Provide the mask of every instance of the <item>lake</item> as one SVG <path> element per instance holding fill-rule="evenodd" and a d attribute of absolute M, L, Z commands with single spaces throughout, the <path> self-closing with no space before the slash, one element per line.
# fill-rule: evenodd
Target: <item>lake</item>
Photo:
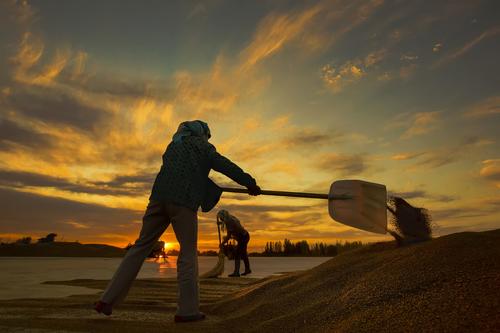
<path fill-rule="evenodd" d="M 110 279 L 122 259 L 118 258 L 74 258 L 52 257 L 0 257 L 0 299 L 63 297 L 79 294 L 94 294 L 101 290 L 80 287 L 41 284 L 46 281 L 61 281 L 77 279 Z M 316 266 L 330 259 L 326 257 L 250 257 L 252 273 L 249 277 L 261 278 L 280 273 L 301 270 L 306 270 Z M 176 278 L 176 263 L 177 257 L 171 256 L 164 261 L 146 260 L 137 278 Z M 199 269 L 200 275 L 214 267 L 217 261 L 217 257 L 204 257 L 199 257 Z M 226 259 L 224 277 L 231 273 L 234 268 L 234 262 Z M 242 272 L 244 266 L 241 262 Z"/>

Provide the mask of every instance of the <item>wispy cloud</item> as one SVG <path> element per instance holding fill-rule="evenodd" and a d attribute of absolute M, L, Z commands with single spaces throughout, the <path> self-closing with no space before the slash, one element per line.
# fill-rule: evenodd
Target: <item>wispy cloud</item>
<path fill-rule="evenodd" d="M 139 226 L 134 221 L 140 221 L 142 213 L 132 210 L 111 208 L 100 205 L 82 203 L 70 200 L 19 192 L 0 188 L 0 198 L 4 204 L 0 224 L 2 232 L 26 233 L 32 235 L 42 235 L 51 232 L 55 232 L 61 235 L 69 234 L 76 235 L 73 230 L 77 227 L 80 241 L 86 241 L 95 239 L 95 235 L 101 233 L 110 233 L 109 230 L 114 230 L 115 240 L 109 243 L 123 243 L 122 239 L 115 241 L 126 234 L 132 241 Z"/>
<path fill-rule="evenodd" d="M 482 166 L 479 173 L 480 176 L 488 180 L 493 181 L 496 187 L 500 189 L 500 159 L 489 159 L 491 160 L 486 160 L 482 161 Z"/>
<path fill-rule="evenodd" d="M 277 14 L 271 14 L 264 18 L 259 25 L 251 43 L 241 52 L 242 63 L 241 70 L 245 71 L 267 58 L 277 53 L 290 42 L 294 41 L 303 34 L 308 25 L 312 24 L 315 17 L 321 10 L 322 5 L 317 5 L 302 11 L 293 13 Z"/>
<path fill-rule="evenodd" d="M 429 133 L 437 128 L 437 123 L 439 122 L 440 112 L 438 111 L 431 112 L 422 112 L 414 114 L 412 118 L 409 126 L 401 136 L 402 139 L 409 139 L 413 137 L 418 136 Z"/>
<path fill-rule="evenodd" d="M 470 137 L 464 139 L 460 144 L 453 146 L 439 149 L 431 151 L 424 153 L 420 159 L 414 164 L 417 166 L 425 166 L 434 168 L 439 167 L 453 163 L 463 158 L 469 154 L 476 149 L 482 148 L 489 145 L 493 144 L 493 142 L 489 140 L 484 139 L 477 137 Z"/>
<path fill-rule="evenodd" d="M 398 153 L 391 156 L 391 160 L 402 161 L 414 159 L 418 157 L 423 155 L 425 153 L 419 152 L 405 152 L 401 153 Z"/>
<path fill-rule="evenodd" d="M 484 31 L 479 35 L 473 39 L 469 41 L 464 45 L 458 49 L 455 50 L 449 53 L 444 56 L 439 60 L 432 65 L 433 69 L 444 65 L 462 56 L 471 50 L 475 46 L 482 41 L 489 38 L 496 36 L 500 33 L 500 26 L 493 26 Z"/>
<path fill-rule="evenodd" d="M 354 155 L 342 154 L 330 153 L 328 154 L 322 154 L 318 156 L 316 160 L 315 165 L 318 169 L 325 171 L 334 171 L 339 173 L 339 175 L 344 176 L 358 175 L 362 173 L 368 169 L 368 164 L 366 155 L 358 154 Z"/>
<path fill-rule="evenodd" d="M 500 199 L 497 197 L 493 197 L 486 199 L 482 198 L 466 204 L 462 204 L 456 207 L 450 208 L 441 208 L 435 209 L 431 212 L 434 221 L 438 223 L 442 220 L 459 219 L 468 219 L 472 218 L 481 217 L 491 216 L 491 214 L 497 212 L 500 205 Z"/>
<path fill-rule="evenodd" d="M 287 148 L 304 147 L 308 149 L 312 149 L 316 148 L 344 140 L 345 135 L 337 131 L 338 132 L 325 132 L 309 128 L 300 129 L 291 129 L 290 133 L 279 143 Z"/>
<path fill-rule="evenodd" d="M 384 0 L 371 0 L 354 7 L 350 1 L 321 1 L 309 7 L 282 13 L 272 13 L 266 16 L 260 23 L 250 43 L 240 54 L 242 71 L 246 71 L 259 63 L 283 50 L 288 45 L 295 44 L 300 47 L 306 52 L 316 52 L 324 50 L 329 47 L 337 40 L 364 22 L 383 4 Z M 380 54 L 372 54 L 367 61 L 376 61 Z"/>
<path fill-rule="evenodd" d="M 491 140 L 475 136 L 463 138 L 459 144 L 451 146 L 434 149 L 428 149 L 420 151 L 408 152 L 403 152 L 391 155 L 390 159 L 394 161 L 412 161 L 413 167 L 421 167 L 423 166 L 435 168 L 450 164 L 458 161 L 464 158 L 471 153 L 493 144 L 495 143 Z"/>
<path fill-rule="evenodd" d="M 326 103 L 357 108 L 371 83 L 380 88 L 394 85 L 380 82 L 412 77 L 411 87 L 426 76 L 413 76 L 416 70 L 426 68 L 429 54 L 436 59 L 456 44 L 452 39 L 443 41 L 419 32 L 442 23 L 434 14 L 445 6 L 440 3 L 433 7 L 389 1 L 338 0 L 264 5 L 259 9 L 270 11 L 249 17 L 230 37 L 210 43 L 209 57 L 191 67 L 188 59 L 184 59 L 168 74 L 163 66 L 155 78 L 133 76 L 142 69 L 113 72 L 113 66 L 104 68 L 97 53 L 53 40 L 36 26 L 37 15 L 25 1 L 6 0 L 0 3 L 0 26 L 9 28 L 2 35 L 0 69 L 0 195 L 8 210 L 0 220 L 3 232 L 13 234 L 18 224 L 20 232 L 47 233 L 53 231 L 81 236 L 82 242 L 89 239 L 126 244 L 135 238 L 152 181 L 161 163 L 161 156 L 179 122 L 186 119 L 201 118 L 211 125 L 218 150 L 252 173 L 264 187 L 307 189 L 325 191 L 332 175 L 345 176 L 366 174 L 386 163 L 433 168 L 469 158 L 470 152 L 486 153 L 479 148 L 497 144 L 486 138 L 473 138 L 448 147 L 423 147 L 417 138 L 435 135 L 442 122 L 443 112 L 406 113 L 394 118 L 386 128 L 397 132 L 392 136 L 406 139 L 392 155 L 379 143 L 388 141 L 385 136 L 367 129 L 370 116 L 356 112 L 336 117 Z M 222 203 L 240 216 L 251 231 L 253 242 L 285 238 L 312 239 L 361 237 L 368 239 L 369 235 L 330 221 L 324 206 L 295 201 L 289 204 L 269 198 L 225 195 Z M 208 23 L 214 3 L 196 2 L 184 7 L 183 23 Z M 409 198 L 426 199 L 458 209 L 453 196 L 440 195 L 420 188 L 410 188 L 398 193 Z M 497 115 L 498 98 L 494 96 L 464 111 L 465 119 Z M 304 88 L 297 96 L 281 95 L 288 93 L 282 72 L 287 65 L 295 70 L 286 75 L 305 75 Z M 299 114 L 292 104 L 285 114 L 276 106 L 281 105 L 283 96 L 299 103 L 314 99 L 314 116 Z M 210 244 L 209 236 L 216 240 L 213 214 L 200 214 L 200 244 Z M 496 182 L 496 159 L 486 160 L 476 171 L 483 179 Z M 456 59 L 497 34 L 491 32 L 446 55 Z M 342 94 L 323 94 L 325 86 L 335 93 L 356 87 L 362 88 L 357 101 L 344 101 Z M 214 173 L 217 183 L 234 186 L 230 180 Z M 406 94 L 402 86 L 402 94 L 394 97 L 395 106 Z M 415 40 L 426 40 L 423 51 Z M 368 156 L 354 150 L 360 148 L 371 152 Z M 390 156 L 391 161 L 383 161 L 374 156 Z M 305 95 L 310 91 L 320 92 L 319 96 Z M 433 106 L 423 101 L 422 109 Z M 381 100 L 388 95 L 380 89 Z M 431 54 L 431 47 L 440 51 Z"/>
<path fill-rule="evenodd" d="M 391 196 L 396 196 L 401 197 L 407 200 L 418 199 L 425 199 L 429 201 L 439 202 L 446 203 L 454 201 L 457 197 L 449 195 L 435 194 L 427 191 L 423 189 L 417 189 L 419 190 L 405 191 L 392 191 L 388 193 Z"/>
<path fill-rule="evenodd" d="M 410 113 L 407 112 L 398 114 L 392 119 L 388 120 L 384 128 L 386 130 L 404 129 L 404 131 L 401 135 L 401 139 L 409 139 L 413 137 L 423 135 L 428 133 L 436 129 L 438 124 L 440 120 L 441 112 L 439 111 L 432 111 L 428 112 L 424 112 Z"/>
<path fill-rule="evenodd" d="M 481 118 L 500 114 L 500 96 L 491 96 L 480 102 L 472 106 L 467 110 L 463 114 L 464 117 L 469 118 Z"/>

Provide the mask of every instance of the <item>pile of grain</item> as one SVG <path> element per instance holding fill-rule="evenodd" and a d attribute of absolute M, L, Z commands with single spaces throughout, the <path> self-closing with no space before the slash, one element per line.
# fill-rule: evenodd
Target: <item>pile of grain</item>
<path fill-rule="evenodd" d="M 305 332 L 326 331 L 366 332 L 381 331 L 493 331 L 500 327 L 500 230 L 478 233 L 462 233 L 445 236 L 426 242 L 404 247 L 396 247 L 395 243 L 381 243 L 341 255 L 309 271 L 269 279 L 246 288 L 209 307 L 208 311 L 212 314 L 222 317 L 221 328 L 234 331 L 275 332 L 301 331 Z"/>

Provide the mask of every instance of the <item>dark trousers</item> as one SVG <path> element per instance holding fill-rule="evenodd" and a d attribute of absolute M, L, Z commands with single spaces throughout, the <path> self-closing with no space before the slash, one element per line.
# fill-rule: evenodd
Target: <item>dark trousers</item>
<path fill-rule="evenodd" d="M 235 268 L 234 272 L 239 274 L 240 266 L 240 259 L 242 259 L 244 263 L 245 267 L 245 271 L 250 271 L 250 265 L 248 257 L 247 248 L 247 247 L 250 237 L 249 233 L 245 234 L 247 235 L 237 238 L 237 246 L 235 256 Z"/>

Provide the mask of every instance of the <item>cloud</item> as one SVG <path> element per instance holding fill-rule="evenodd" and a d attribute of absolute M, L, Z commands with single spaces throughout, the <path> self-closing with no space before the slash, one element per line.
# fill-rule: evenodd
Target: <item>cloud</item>
<path fill-rule="evenodd" d="M 369 68 L 377 64 L 383 60 L 386 56 L 388 51 L 384 48 L 377 50 L 370 53 L 366 56 L 365 57 L 363 62 L 365 67 Z"/>
<path fill-rule="evenodd" d="M 417 199 L 426 199 L 430 201 L 447 203 L 453 201 L 458 198 L 454 196 L 446 195 L 442 195 L 430 193 L 422 188 L 418 190 L 408 191 L 392 191 L 387 194 L 390 196 L 394 196 L 401 197 L 406 200 Z"/>
<path fill-rule="evenodd" d="M 336 68 L 329 64 L 326 65 L 321 68 L 321 77 L 325 85 L 334 92 L 337 93 L 343 90 L 344 87 L 352 84 L 360 80 L 366 74 L 363 69 L 359 64 L 357 60 L 353 62 L 349 61 Z"/>
<path fill-rule="evenodd" d="M 500 180 L 500 159 L 492 159 L 490 160 L 486 160 L 482 161 L 483 166 L 480 171 L 480 176 L 493 180 Z"/>
<path fill-rule="evenodd" d="M 106 118 L 107 114 L 106 110 L 89 105 L 85 103 L 80 99 L 68 94 L 43 87 L 26 89 L 20 87 L 16 87 L 11 94 L 0 101 L 0 106 L 11 110 L 21 115 L 35 119 L 41 122 L 75 127 L 81 130 L 90 131 Z"/>
<path fill-rule="evenodd" d="M 449 53 L 433 64 L 432 67 L 435 68 L 442 66 L 462 56 L 471 50 L 472 48 L 485 39 L 491 38 L 497 36 L 500 32 L 500 26 L 493 26 L 484 31 L 478 36 L 471 40 L 461 47 Z"/>
<path fill-rule="evenodd" d="M 364 172 L 368 169 L 367 158 L 366 156 L 360 154 L 356 155 L 339 154 L 333 153 L 323 154 L 317 157 L 315 165 L 318 169 L 326 171 L 334 171 L 338 172 L 342 176 L 347 176 L 356 175 L 360 174 Z"/>
<path fill-rule="evenodd" d="M 440 52 L 443 45 L 442 43 L 438 43 L 434 44 L 434 45 L 432 49 L 433 52 Z"/>
<path fill-rule="evenodd" d="M 392 155 L 389 159 L 396 161 L 407 161 L 414 160 L 414 166 L 426 166 L 434 168 L 456 162 L 468 154 L 474 149 L 476 149 L 484 147 L 495 143 L 493 141 L 475 136 L 464 137 L 458 145 L 456 145 L 437 149 L 417 152 L 403 152 Z"/>
<path fill-rule="evenodd" d="M 38 37 L 29 31 L 23 34 L 17 53 L 10 58 L 13 68 L 13 78 L 15 81 L 30 85 L 42 86 L 46 86 L 54 84 L 56 79 L 62 72 L 70 61 L 72 56 L 72 51 L 68 48 L 56 49 L 52 58 L 48 62 L 43 63 L 42 58 L 45 48 L 43 41 Z"/>
<path fill-rule="evenodd" d="M 305 52 L 318 52 L 330 47 L 333 43 L 352 30 L 363 23 L 383 4 L 383 0 L 373 0 L 353 6 L 351 1 L 320 1 L 313 5 L 306 8 L 295 9 L 280 13 L 274 12 L 266 16 L 259 24 L 251 42 L 240 54 L 241 62 L 240 68 L 244 73 L 266 59 L 279 53 L 287 46 L 293 44 Z M 368 59 L 376 60 L 379 55 L 374 55 Z"/>
<path fill-rule="evenodd" d="M 431 211 L 432 218 L 435 222 L 439 223 L 440 220 L 446 220 L 457 219 L 470 218 L 485 217 L 490 216 L 498 212 L 498 204 L 490 204 L 488 205 L 482 205 L 476 206 L 468 205 L 464 205 L 460 207 L 452 208 L 447 208 L 435 209 Z"/>
<path fill-rule="evenodd" d="M 333 62 L 325 65 L 321 68 L 321 78 L 323 82 L 332 92 L 337 93 L 343 90 L 347 86 L 351 85 L 359 81 L 364 77 L 368 75 L 371 70 L 387 56 L 387 49 L 383 48 L 371 52 L 363 58 L 356 58 L 337 65 Z"/>
<path fill-rule="evenodd" d="M 295 129 L 292 129 L 290 134 L 282 140 L 281 140 L 280 144 L 288 148 L 301 147 L 306 147 L 309 149 L 316 147 L 319 147 L 343 140 L 344 136 L 342 133 L 336 132 L 331 132 L 327 133 L 322 131 L 309 128 L 310 129 L 304 128 L 305 129 L 299 128 Z"/>
<path fill-rule="evenodd" d="M 410 77 L 415 73 L 417 68 L 417 64 L 411 63 L 412 64 L 405 65 L 400 68 L 399 73 L 400 78 L 404 79 L 408 79 Z"/>
<path fill-rule="evenodd" d="M 401 61 L 411 62 L 419 59 L 418 55 L 412 54 L 402 54 L 400 58 Z"/>
<path fill-rule="evenodd" d="M 278 135 L 271 140 L 260 141 L 262 140 L 244 142 L 237 145 L 228 145 L 225 149 L 230 156 L 233 156 L 236 161 L 248 161 L 257 160 L 272 154 L 276 155 L 285 152 L 293 154 L 302 154 L 303 150 L 317 150 L 330 144 L 343 141 L 345 136 L 344 134 L 336 131 L 331 131 L 327 132 L 311 128 L 305 128 L 289 125 L 284 126 L 280 126 L 280 130 Z"/>
<path fill-rule="evenodd" d="M 392 155 L 391 158 L 392 160 L 401 161 L 414 159 L 418 157 L 423 155 L 425 153 L 412 153 L 408 152 L 406 153 L 400 153 Z"/>
<path fill-rule="evenodd" d="M 277 163 L 273 163 L 269 169 L 269 172 L 274 174 L 275 173 L 281 173 L 289 175 L 293 177 L 298 177 L 301 173 L 301 172 L 300 168 L 296 165 L 292 163 L 280 162 L 275 162 Z"/>
<path fill-rule="evenodd" d="M 480 176 L 495 183 L 496 187 L 500 189 L 500 159 L 489 159 L 491 160 L 486 160 L 482 161 L 482 166 L 479 173 Z"/>
<path fill-rule="evenodd" d="M 284 46 L 293 41 L 302 34 L 307 26 L 312 23 L 315 16 L 320 13 L 321 5 L 317 5 L 300 12 L 287 14 L 271 14 L 265 17 L 259 25 L 256 32 L 253 37 L 251 42 L 241 53 L 242 63 L 241 67 L 244 72 L 258 63 L 280 51 Z"/>
<path fill-rule="evenodd" d="M 416 165 L 421 166 L 426 166 L 434 168 L 439 167 L 456 162 L 465 156 L 473 150 L 494 143 L 491 141 L 482 139 L 478 137 L 469 137 L 464 139 L 463 139 L 461 143 L 455 146 L 439 149 L 432 151 L 424 153 L 419 161 L 416 162 Z"/>
<path fill-rule="evenodd" d="M 436 129 L 436 125 L 439 121 L 440 111 L 435 111 L 433 112 L 422 112 L 414 114 L 410 119 L 411 122 L 409 126 L 406 130 L 401 136 L 402 139 L 407 139 L 429 133 L 430 132 Z"/>
<path fill-rule="evenodd" d="M 31 128 L 24 126 L 9 119 L 4 118 L 0 118 L 0 150 L 17 150 L 18 145 L 39 150 L 48 148 L 54 145 L 52 138 L 42 133 L 38 133 Z"/>
<path fill-rule="evenodd" d="M 59 177 L 28 172 L 0 170 L 0 186 L 22 189 L 26 187 L 41 187 L 56 188 L 60 190 L 69 192 L 108 195 L 117 195 L 130 196 L 147 194 L 150 189 L 155 176 L 150 174 L 131 176 L 118 176 L 111 181 L 107 182 L 100 181 L 96 182 L 82 181 L 84 180 L 73 181 Z"/>
<path fill-rule="evenodd" d="M 500 114 L 500 96 L 491 96 L 480 102 L 472 106 L 467 110 L 463 114 L 464 117 L 469 118 L 482 118 L 496 115 Z"/>
<path fill-rule="evenodd" d="M 88 239 L 94 239 L 96 234 L 112 231 L 118 237 L 128 236 L 137 232 L 138 226 L 136 222 L 141 219 L 142 212 L 124 209 L 109 208 L 101 205 L 86 204 L 69 200 L 19 192 L 12 190 L 0 188 L 0 199 L 3 203 L 2 214 L 0 218 L 0 225 L 2 232 L 8 233 L 10 232 L 42 235 L 51 232 L 55 232 L 62 236 L 77 237 L 81 240 Z"/>

